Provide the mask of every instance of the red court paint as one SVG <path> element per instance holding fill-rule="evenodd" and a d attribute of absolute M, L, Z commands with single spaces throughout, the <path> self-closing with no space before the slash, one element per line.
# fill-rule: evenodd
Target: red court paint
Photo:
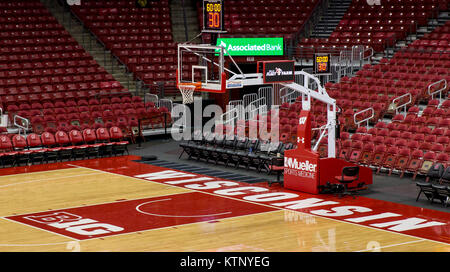
<path fill-rule="evenodd" d="M 389 231 L 442 242 L 450 244 L 450 213 L 416 207 L 358 196 L 355 200 L 350 197 L 340 199 L 331 195 L 314 195 L 285 189 L 278 186 L 269 187 L 265 184 L 249 184 L 232 181 L 233 184 L 215 186 L 211 186 L 206 183 L 217 181 L 224 181 L 224 179 L 214 178 L 203 181 L 195 181 L 199 178 L 207 176 L 175 170 L 174 172 L 187 174 L 189 177 L 168 178 L 164 179 L 140 178 L 152 182 L 156 182 L 226 197 L 241 200 L 242 205 L 249 202 L 276 208 L 302 212 L 344 222 L 366 226 L 377 229 Z M 80 161 L 73 164 L 84 167 L 96 169 L 127 176 L 135 177 L 169 170 L 165 168 L 131 161 L 140 158 L 135 156 L 129 156 L 126 163 L 123 158 L 118 162 L 111 158 L 103 160 L 88 161 Z"/>
<path fill-rule="evenodd" d="M 59 210 L 50 211 L 7 217 L 5 218 L 80 240 L 135 232 L 200 222 L 216 221 L 225 218 L 240 216 L 272 211 L 276 209 L 248 203 L 244 203 L 231 199 L 195 192 L 184 193 L 158 197 L 124 201 Z"/>
<path fill-rule="evenodd" d="M 207 184 L 226 180 L 181 171 L 173 170 L 174 173 L 189 175 L 189 177 L 154 179 L 138 178 L 145 182 L 155 182 L 190 189 L 211 197 L 210 201 L 215 207 L 218 200 L 224 198 L 236 200 L 233 210 L 245 209 L 248 205 L 253 203 L 257 206 L 268 208 L 297 211 L 311 215 L 329 218 L 335 220 L 408 235 L 446 243 L 450 243 L 450 213 L 416 207 L 368 198 L 359 196 L 355 199 L 348 197 L 340 199 L 331 195 L 313 195 L 285 189 L 278 186 L 269 187 L 265 184 L 249 184 L 231 181 L 227 185 L 223 184 Z M 169 169 L 131 161 L 141 159 L 136 156 L 117 157 L 69 162 L 69 166 L 75 165 L 88 168 L 131 177 L 153 174 L 164 171 L 170 171 Z M 106 223 L 122 223 L 133 227 L 135 218 L 126 216 L 118 222 L 114 220 Z M 95 208 L 96 212 L 90 214 L 93 220 L 101 221 L 107 215 Z M 192 220 L 197 223 L 198 218 L 188 220 L 181 217 L 176 219 L 169 219 L 183 224 Z M 183 210 L 192 209 L 192 204 L 185 207 L 173 207 L 173 210 L 179 210 L 181 216 Z M 26 168 L 18 168 L 15 174 L 28 171 Z M 112 203 L 105 206 L 109 209 L 119 203 Z M 48 170 L 46 165 L 41 165 L 41 171 Z M 177 223 L 167 223 L 160 226 L 172 226 Z M 14 220 L 23 220 L 23 216 L 17 216 Z M 207 177 L 206 181 L 198 179 Z M 146 229 L 157 228 L 151 226 Z M 151 210 L 142 210 L 151 213 Z M 92 210 L 89 206 L 85 208 Z M 219 213 L 224 211 L 218 209 Z M 203 220 L 214 220 L 204 218 Z M 33 169 L 37 171 L 37 166 Z M 150 201 L 155 198 L 146 200 Z"/>

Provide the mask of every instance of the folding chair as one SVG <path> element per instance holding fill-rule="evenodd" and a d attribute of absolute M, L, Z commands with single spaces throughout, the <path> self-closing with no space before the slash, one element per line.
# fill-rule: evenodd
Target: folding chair
<path fill-rule="evenodd" d="M 433 187 L 432 189 L 432 184 L 427 182 L 416 182 L 416 186 L 419 187 L 419 192 L 417 196 L 416 201 L 417 202 L 419 198 L 422 193 L 426 196 L 429 201 L 433 198 L 434 192 Z"/>
<path fill-rule="evenodd" d="M 335 180 L 339 182 L 339 183 L 343 185 L 343 190 L 339 193 L 339 197 L 341 197 L 345 195 L 352 195 L 354 199 L 355 197 L 356 190 L 349 190 L 348 185 L 353 182 L 359 179 L 359 167 L 357 166 L 346 166 L 348 167 L 343 167 L 342 170 L 341 175 L 337 176 L 335 176 Z"/>
<path fill-rule="evenodd" d="M 46 149 L 45 156 L 45 160 L 46 160 L 48 164 L 50 160 L 52 160 L 56 163 L 59 159 L 59 151 L 62 149 L 59 147 L 57 147 L 57 144 L 55 138 L 53 134 L 49 132 L 43 132 L 41 136 L 41 140 L 43 145 Z"/>
<path fill-rule="evenodd" d="M 73 156 L 73 152 L 74 148 L 71 143 L 70 139 L 68 135 L 65 131 L 57 131 L 55 135 L 55 139 L 56 143 L 60 147 L 59 156 L 60 161 L 64 160 L 62 159 L 72 160 Z"/>
<path fill-rule="evenodd" d="M 441 178 L 444 172 L 444 166 L 440 163 L 435 163 L 429 168 L 427 173 L 426 176 L 426 182 L 440 181 Z"/>
<path fill-rule="evenodd" d="M 72 145 L 74 147 L 72 151 L 73 153 L 73 158 L 77 158 L 81 157 L 83 160 L 86 156 L 88 147 L 85 143 L 81 132 L 77 130 L 71 130 L 69 133 L 69 138 Z"/>
<path fill-rule="evenodd" d="M 114 155 L 121 154 L 121 155 L 126 151 L 128 155 L 129 154 L 128 147 L 127 147 L 129 142 L 124 140 L 124 137 L 121 129 L 115 126 L 114 126 L 109 129 L 111 140 L 113 143 L 113 151 Z"/>
<path fill-rule="evenodd" d="M 97 128 L 96 131 L 97 140 L 99 143 L 103 143 L 103 144 L 100 148 L 100 156 L 104 156 L 107 155 L 111 156 L 113 152 L 113 144 L 110 139 L 110 135 L 107 129 L 102 127 L 101 128 Z"/>
<path fill-rule="evenodd" d="M 97 143 L 97 138 L 94 130 L 87 128 L 82 131 L 83 137 L 85 142 L 88 146 L 87 153 L 87 158 L 90 158 L 92 154 L 94 157 L 98 157 L 99 155 L 99 150 L 102 145 L 103 147 L 103 144 L 101 143 Z"/>

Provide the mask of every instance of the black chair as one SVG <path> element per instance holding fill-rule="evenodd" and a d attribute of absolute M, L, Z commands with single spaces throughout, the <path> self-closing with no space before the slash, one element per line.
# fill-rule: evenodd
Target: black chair
<path fill-rule="evenodd" d="M 285 144 L 281 142 L 269 142 L 267 149 L 267 151 L 259 154 L 257 158 L 258 162 L 258 167 L 257 169 L 260 173 L 263 167 L 267 172 L 268 173 L 270 172 L 269 165 L 272 159 L 281 156 L 281 153 L 284 148 Z"/>
<path fill-rule="evenodd" d="M 215 139 L 215 134 L 210 133 L 206 133 L 204 136 L 203 144 L 202 145 L 198 147 L 200 155 L 199 156 L 198 160 L 203 159 L 204 159 L 208 164 L 211 153 L 214 151 L 216 138 Z"/>
<path fill-rule="evenodd" d="M 416 199 L 417 202 L 419 198 L 422 193 L 426 196 L 430 202 L 433 197 L 434 193 L 434 189 L 432 188 L 432 184 L 427 182 L 416 182 L 416 187 L 417 185 L 420 189 Z"/>
<path fill-rule="evenodd" d="M 268 182 L 269 188 L 273 182 L 282 184 L 280 185 L 283 186 L 283 180 L 281 180 L 281 176 L 284 172 L 284 157 L 275 157 L 273 158 L 272 158 L 270 163 L 268 167 L 269 169 L 269 175 L 273 172 L 275 172 L 277 175 L 277 179 L 278 180 L 274 181 L 269 180 Z"/>
<path fill-rule="evenodd" d="M 356 190 L 348 188 L 348 184 L 349 184 L 359 179 L 359 167 L 357 166 L 348 166 L 342 168 L 342 174 L 338 176 L 335 176 L 335 180 L 337 180 L 342 186 L 342 187 L 339 193 L 339 197 L 341 197 L 345 195 L 352 195 L 354 199 L 355 198 Z"/>
<path fill-rule="evenodd" d="M 255 167 L 256 170 L 258 166 L 258 156 L 262 151 L 261 147 L 263 143 L 258 139 L 254 140 L 252 140 L 252 142 L 247 152 L 241 157 L 241 161 L 246 165 L 246 169 L 249 171 L 250 167 Z"/>
<path fill-rule="evenodd" d="M 444 182 L 449 183 L 450 181 L 450 166 L 447 166 L 447 167 L 444 171 L 441 177 L 440 182 L 440 183 Z"/>
<path fill-rule="evenodd" d="M 182 151 L 180 155 L 179 154 L 179 159 L 185 153 L 189 154 L 188 155 L 188 159 L 190 159 L 194 154 L 194 149 L 198 148 L 201 144 L 203 139 L 201 134 L 201 131 L 196 131 L 190 136 L 192 136 L 191 139 L 188 140 L 184 142 L 180 143 L 180 145 L 179 145 L 182 149 Z"/>
<path fill-rule="evenodd" d="M 237 140 L 233 150 L 227 151 L 227 161 L 225 162 L 225 166 L 228 166 L 229 163 L 233 163 L 235 168 L 239 167 L 238 166 L 239 161 L 240 157 L 238 156 L 238 152 L 243 152 L 241 151 L 245 150 L 248 145 L 249 141 L 249 139 L 245 137 Z"/>
<path fill-rule="evenodd" d="M 431 182 L 436 180 L 440 180 L 444 172 L 444 166 L 440 163 L 436 163 L 432 165 L 428 171 L 426 177 L 426 182 Z"/>
<path fill-rule="evenodd" d="M 437 199 L 438 199 L 446 208 L 450 200 L 449 189 L 447 186 L 435 184 L 432 184 L 432 188 L 434 191 L 434 193 L 431 199 L 432 204 L 436 198 Z"/>
<path fill-rule="evenodd" d="M 236 146 L 236 151 L 232 156 L 231 158 L 234 165 L 236 169 L 244 164 L 244 160 L 243 158 L 248 154 L 250 149 L 254 144 L 255 140 L 253 140 L 246 138 L 245 143 L 241 142 L 239 142 Z"/>
<path fill-rule="evenodd" d="M 201 148 L 202 148 L 204 144 L 205 138 L 201 131 L 200 130 L 196 130 L 192 135 L 191 139 L 189 139 L 186 143 L 182 143 L 179 145 L 183 148 L 183 152 L 180 154 L 180 158 L 184 151 L 188 154 L 188 159 L 190 159 L 194 158 L 199 159 L 201 156 Z"/>
<path fill-rule="evenodd" d="M 222 146 L 221 148 L 217 148 L 214 152 L 218 152 L 218 156 L 216 159 L 215 163 L 216 165 L 220 162 L 219 161 L 224 163 L 225 166 L 227 166 L 231 158 L 231 157 L 234 153 L 235 147 L 237 142 L 237 138 L 233 135 L 231 136 L 226 136 Z"/>
<path fill-rule="evenodd" d="M 283 145 L 279 152 L 280 156 L 272 157 L 269 164 L 267 165 L 268 171 L 269 169 L 268 175 L 269 175 L 274 172 L 277 174 L 277 180 L 275 181 L 269 181 L 268 183 L 270 187 L 272 185 L 271 184 L 275 182 L 279 183 L 283 186 L 283 180 L 281 180 L 281 176 L 284 172 L 284 151 L 287 150 L 293 149 L 293 147 L 294 147 L 292 143 L 288 143 Z"/>

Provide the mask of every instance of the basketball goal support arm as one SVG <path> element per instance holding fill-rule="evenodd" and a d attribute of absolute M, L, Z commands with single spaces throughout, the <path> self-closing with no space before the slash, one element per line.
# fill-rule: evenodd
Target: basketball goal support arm
<path fill-rule="evenodd" d="M 311 110 L 311 98 L 316 99 L 326 104 L 327 104 L 327 122 L 326 126 L 328 131 L 328 158 L 336 158 L 336 100 L 332 98 L 328 95 L 326 91 L 321 85 L 319 79 L 314 76 L 303 71 L 299 71 L 294 74 L 304 76 L 303 86 L 294 82 L 295 83 L 282 83 L 281 85 L 297 91 L 303 94 L 302 97 L 302 107 L 307 110 Z M 309 88 L 309 80 L 315 81 L 318 87 L 317 91 Z"/>
<path fill-rule="evenodd" d="M 336 100 L 332 98 L 327 94 L 326 90 L 322 87 L 318 78 L 310 74 L 303 71 L 296 71 L 295 76 L 304 76 L 303 85 L 294 82 L 290 83 L 279 83 L 283 86 L 298 92 L 302 93 L 302 108 L 309 110 L 311 109 L 311 97 L 327 104 L 327 123 L 326 125 L 328 133 L 328 157 L 332 158 L 336 157 L 336 107 Z M 230 78 L 230 80 L 242 80 L 242 85 L 247 86 L 260 85 L 265 84 L 261 73 L 251 73 L 253 74 L 235 75 Z M 317 91 L 309 88 L 309 80 L 313 80 L 317 85 L 318 87 Z"/>

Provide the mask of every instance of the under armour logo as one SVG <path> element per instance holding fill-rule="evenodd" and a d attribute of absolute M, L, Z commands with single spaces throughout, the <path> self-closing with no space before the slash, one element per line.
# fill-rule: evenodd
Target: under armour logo
<path fill-rule="evenodd" d="M 297 137 L 297 142 L 300 143 L 300 142 L 304 144 L 304 137 L 300 138 L 301 137 Z"/>

